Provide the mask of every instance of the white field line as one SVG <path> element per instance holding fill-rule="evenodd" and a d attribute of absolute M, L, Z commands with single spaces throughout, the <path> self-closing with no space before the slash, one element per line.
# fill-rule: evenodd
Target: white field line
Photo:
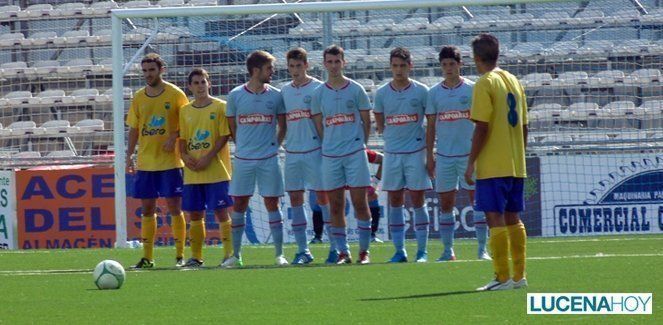
<path fill-rule="evenodd" d="M 609 258 L 640 257 L 663 257 L 663 253 L 626 254 L 608 254 L 599 253 L 592 255 L 577 255 L 555 256 L 541 256 L 527 257 L 527 261 L 540 260 L 553 260 L 576 259 L 586 259 Z M 43 275 L 60 275 L 83 274 L 92 274 L 92 269 L 65 269 L 63 270 L 10 270 L 0 271 L 0 276 L 20 276 Z M 485 263 L 485 261 L 471 259 L 465 260 L 457 260 L 451 263 Z M 144 271 L 136 271 L 140 273 Z"/>

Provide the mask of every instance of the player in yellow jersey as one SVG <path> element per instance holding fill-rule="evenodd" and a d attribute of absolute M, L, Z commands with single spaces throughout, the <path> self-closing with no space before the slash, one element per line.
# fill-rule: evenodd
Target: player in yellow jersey
<path fill-rule="evenodd" d="M 184 264 L 183 255 L 186 232 L 184 216 L 181 209 L 181 198 L 183 189 L 182 170 L 183 164 L 175 150 L 179 128 L 178 118 L 180 109 L 189 102 L 186 96 L 177 86 L 162 80 L 162 74 L 165 70 L 165 63 L 159 55 L 153 53 L 145 56 L 141 62 L 142 72 L 147 85 L 136 92 L 128 113 L 126 122 L 129 127 L 127 159 L 127 173 L 135 173 L 134 180 L 133 198 L 141 199 L 142 210 L 141 223 L 141 234 L 144 256 L 133 268 L 150 268 L 154 266 L 153 250 L 157 227 L 156 212 L 156 199 L 161 196 L 166 199 L 168 210 L 172 217 L 171 225 L 176 246 L 176 267 Z M 134 166 L 133 155 L 138 144 L 137 165 Z"/>
<path fill-rule="evenodd" d="M 503 290 L 528 286 L 525 276 L 526 230 L 518 214 L 524 210 L 524 180 L 526 176 L 525 151 L 527 136 L 527 107 L 524 89 L 515 76 L 496 66 L 499 53 L 499 40 L 491 34 L 481 34 L 472 41 L 472 47 L 477 70 L 482 75 L 474 86 L 470 117 L 476 124 L 472 140 L 472 146 L 467 168 L 464 176 L 468 184 L 474 184 L 472 176 L 476 168 L 476 184 L 475 209 L 485 213 L 490 232 L 489 244 L 492 251 L 493 263 L 496 278 L 477 290 L 482 291 Z M 509 268 L 509 252 L 512 260 L 513 277 Z"/>
<path fill-rule="evenodd" d="M 205 210 L 212 210 L 219 221 L 221 230 L 221 239 L 225 254 L 223 262 L 232 256 L 231 237 L 231 224 L 228 208 L 234 203 L 228 193 L 230 177 L 229 154 L 227 142 L 230 134 L 228 121 L 225 115 L 226 105 L 224 101 L 211 97 L 209 91 L 211 86 L 208 73 L 204 69 L 196 68 L 188 74 L 188 87 L 194 96 L 194 100 L 182 108 L 179 116 L 180 134 L 179 149 L 185 164 L 184 177 L 183 210 L 189 214 L 190 220 L 189 234 L 192 256 L 184 266 L 195 268 L 203 265 L 202 248 L 206 236 L 205 221 Z"/>

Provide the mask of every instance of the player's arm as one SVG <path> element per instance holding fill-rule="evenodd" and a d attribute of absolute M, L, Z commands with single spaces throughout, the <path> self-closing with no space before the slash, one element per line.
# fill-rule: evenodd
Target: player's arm
<path fill-rule="evenodd" d="M 474 165 L 477 158 L 483 149 L 487 141 L 489 126 L 488 122 L 475 121 L 475 128 L 473 134 L 471 151 L 469 156 L 467 169 L 465 174 L 465 178 L 466 182 L 470 185 L 474 185 L 474 181 L 472 178 L 474 171 Z"/>
<path fill-rule="evenodd" d="M 199 159 L 195 166 L 197 170 L 203 170 L 207 168 L 211 162 L 218 154 L 223 148 L 227 144 L 229 137 L 228 135 L 224 135 L 219 137 L 216 139 L 214 147 Z"/>
<path fill-rule="evenodd" d="M 361 110 L 360 113 L 361 118 L 363 123 L 364 139 L 365 144 L 367 144 L 370 133 L 370 110 Z"/>
<path fill-rule="evenodd" d="M 376 130 L 378 134 L 383 134 L 384 130 L 384 117 L 383 113 L 375 112 L 374 113 L 376 124 Z"/>
<path fill-rule="evenodd" d="M 426 143 L 427 159 L 426 166 L 429 177 L 434 178 L 435 176 L 435 160 L 434 151 L 436 132 L 436 115 L 432 114 L 427 114 L 426 117 L 427 122 L 426 133 Z"/>
<path fill-rule="evenodd" d="M 322 119 L 322 114 L 319 113 L 312 116 L 318 135 L 321 140 L 323 139 L 324 132 L 323 128 Z"/>
<path fill-rule="evenodd" d="M 134 169 L 133 163 L 133 159 L 132 157 L 135 151 L 139 137 L 139 133 L 137 128 L 130 127 L 128 135 L 128 145 L 126 155 L 126 164 L 127 172 L 133 173 Z"/>
<path fill-rule="evenodd" d="M 179 146 L 179 151 L 182 159 L 186 167 L 192 170 L 196 171 L 196 163 L 197 163 L 196 159 L 191 156 L 188 152 L 186 141 L 185 139 L 180 138 L 178 142 Z"/>
<path fill-rule="evenodd" d="M 230 131 L 230 136 L 236 143 L 236 129 L 235 118 L 233 117 L 227 116 L 228 124 Z"/>
<path fill-rule="evenodd" d="M 179 137 L 179 131 L 176 131 L 171 133 L 165 142 L 162 147 L 164 151 L 169 152 L 173 152 L 176 144 Z"/>
<path fill-rule="evenodd" d="M 281 145 L 285 137 L 287 129 L 286 118 L 285 114 L 278 114 L 277 117 L 277 128 L 278 126 L 277 135 L 277 139 L 279 146 Z"/>
<path fill-rule="evenodd" d="M 526 150 L 528 139 L 528 125 L 523 125 L 523 135 L 524 147 Z"/>

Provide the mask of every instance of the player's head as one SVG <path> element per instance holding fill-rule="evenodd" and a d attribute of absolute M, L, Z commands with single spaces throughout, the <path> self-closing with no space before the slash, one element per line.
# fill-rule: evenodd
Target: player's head
<path fill-rule="evenodd" d="M 209 90 L 211 86 L 209 75 L 205 69 L 201 68 L 195 68 L 188 74 L 188 87 L 191 92 L 195 98 L 200 98 L 205 97 L 209 95 Z"/>
<path fill-rule="evenodd" d="M 484 73 L 490 70 L 496 66 L 499 53 L 499 40 L 494 36 L 487 33 L 481 33 L 473 39 L 471 44 L 476 65 L 479 73 Z"/>
<path fill-rule="evenodd" d="M 443 74 L 445 78 L 455 79 L 460 76 L 460 68 L 462 64 L 461 58 L 461 54 L 459 48 L 452 46 L 443 46 L 440 51 L 438 57 L 440 64 L 441 69 Z"/>
<path fill-rule="evenodd" d="M 247 69 L 250 77 L 262 83 L 267 83 L 271 82 L 271 78 L 274 72 L 274 65 L 275 57 L 265 51 L 259 50 L 251 53 L 249 55 L 246 62 Z"/>
<path fill-rule="evenodd" d="M 390 53 L 390 66 L 392 73 L 394 81 L 406 81 L 409 77 L 410 72 L 412 67 L 412 60 L 410 51 L 408 49 L 401 47 L 397 47 L 392 49 Z"/>
<path fill-rule="evenodd" d="M 307 53 L 305 49 L 301 48 L 295 48 L 290 50 L 286 54 L 286 56 L 288 71 L 292 78 L 295 79 L 301 78 L 306 76 L 306 71 L 308 68 Z"/>
<path fill-rule="evenodd" d="M 343 48 L 337 45 L 331 45 L 324 50 L 323 53 L 324 66 L 329 73 L 330 77 L 338 77 L 342 75 L 343 70 L 346 63 L 344 57 L 344 52 Z"/>
<path fill-rule="evenodd" d="M 149 86 L 154 87 L 158 86 L 162 81 L 162 74 L 165 70 L 166 65 L 164 60 L 158 54 L 154 53 L 150 53 L 145 55 L 141 61 L 141 67 L 144 79 Z"/>

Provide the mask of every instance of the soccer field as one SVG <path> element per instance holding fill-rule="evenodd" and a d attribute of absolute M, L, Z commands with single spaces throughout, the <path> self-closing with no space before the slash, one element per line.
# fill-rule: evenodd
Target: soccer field
<path fill-rule="evenodd" d="M 491 262 L 475 260 L 476 240 L 458 240 L 456 246 L 459 260 L 450 263 L 402 264 L 395 265 L 383 263 L 392 253 L 391 242 L 372 246 L 373 265 L 324 266 L 327 245 L 313 245 L 312 249 L 317 258 L 313 265 L 301 267 L 273 267 L 273 248 L 269 246 L 248 246 L 244 252 L 245 269 L 222 270 L 216 267 L 222 253 L 220 248 L 206 248 L 207 267 L 200 270 L 176 270 L 173 266 L 174 248 L 161 248 L 156 251 L 157 269 L 148 271 L 128 271 L 126 282 L 120 290 L 97 290 L 92 280 L 92 268 L 102 259 L 114 259 L 127 266 L 139 260 L 140 250 L 126 249 L 100 250 L 0 251 L 0 323 L 165 323 L 197 321 L 223 323 L 470 323 L 578 322 L 640 323 L 661 324 L 663 305 L 655 299 L 663 289 L 661 274 L 663 267 L 663 235 L 591 237 L 558 239 L 530 238 L 528 245 L 528 289 L 495 292 L 474 292 L 475 288 L 491 280 Z M 653 315 L 526 315 L 526 292 L 574 292 L 653 293 Z M 433 243 L 430 248 L 432 260 L 441 250 L 440 243 Z M 286 246 L 288 257 L 294 253 L 294 246 Z M 409 243 L 409 252 L 415 251 L 415 243 Z"/>

